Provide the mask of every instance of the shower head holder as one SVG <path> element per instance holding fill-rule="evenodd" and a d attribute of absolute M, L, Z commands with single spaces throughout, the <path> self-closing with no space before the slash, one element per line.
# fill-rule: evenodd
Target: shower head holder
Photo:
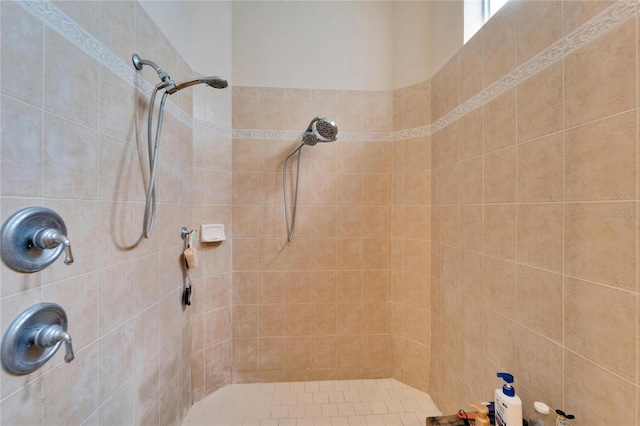
<path fill-rule="evenodd" d="M 134 67 L 138 70 L 142 70 L 144 65 L 151 66 L 157 73 L 162 82 L 168 83 L 172 79 L 167 72 L 163 70 L 156 64 L 152 61 L 143 59 L 135 52 L 132 56 L 132 60 Z"/>

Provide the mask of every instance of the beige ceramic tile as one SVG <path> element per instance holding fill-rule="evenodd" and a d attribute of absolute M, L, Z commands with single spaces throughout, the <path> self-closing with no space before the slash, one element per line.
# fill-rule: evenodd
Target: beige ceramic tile
<path fill-rule="evenodd" d="M 406 338 L 418 343 L 425 344 L 427 343 L 428 333 L 430 329 L 430 316 L 428 311 L 417 309 L 406 305 L 403 309 L 403 336 Z"/>
<path fill-rule="evenodd" d="M 402 196 L 405 205 L 428 205 L 429 203 L 431 191 L 429 176 L 427 172 L 417 172 L 415 173 L 404 173 L 403 177 Z"/>
<path fill-rule="evenodd" d="M 636 116 L 635 112 L 631 112 L 566 131 L 565 150 L 565 198 L 569 201 L 631 200 L 636 198 L 636 160 L 637 156 L 636 121 Z"/>
<path fill-rule="evenodd" d="M 403 106 L 403 128 L 408 129 L 427 125 L 430 121 L 430 99 L 427 92 L 423 92 L 408 96 L 404 99 Z"/>
<path fill-rule="evenodd" d="M 12 141 L 12 143 L 3 143 L 1 164 L 2 188 L 1 192 L 3 196 L 41 196 L 43 185 L 42 177 L 43 155 L 43 119 L 41 111 L 7 98 L 3 96 L 1 100 L 2 104 L 2 123 L 1 136 L 3 141 Z M 22 173 L 26 168 L 31 169 L 31 173 Z M 2 7 L 6 7 L 3 2 Z"/>
<path fill-rule="evenodd" d="M 563 204 L 518 204 L 517 209 L 517 256 L 518 262 L 558 272 L 562 272 L 563 236 Z"/>
<path fill-rule="evenodd" d="M 98 73 L 98 64 L 80 50 L 51 30 L 47 30 L 45 34 L 45 60 L 44 85 L 45 93 L 50 93 L 55 95 L 44 97 L 44 107 L 48 111 L 92 128 L 98 128 L 98 87 L 99 81 L 96 77 Z"/>
<path fill-rule="evenodd" d="M 337 270 L 355 270 L 362 269 L 363 265 L 363 243 L 361 239 L 338 239 L 336 242 L 337 266 Z"/>
<path fill-rule="evenodd" d="M 460 211 L 460 207 L 456 205 L 445 206 L 440 209 L 441 214 L 440 223 L 440 241 L 451 246 L 458 246 L 460 231 L 459 219 Z"/>
<path fill-rule="evenodd" d="M 564 255 L 564 268 L 566 274 L 577 277 L 600 282 L 631 290 L 636 290 L 636 213 L 637 205 L 633 203 L 607 203 L 567 204 L 565 208 Z"/>
<path fill-rule="evenodd" d="M 258 336 L 284 336 L 285 309 L 283 304 L 270 304 L 268 305 L 260 305 L 258 315 Z"/>
<path fill-rule="evenodd" d="M 461 318 L 461 327 L 460 329 L 461 335 L 465 340 L 462 345 L 476 347 L 473 349 L 481 351 L 483 347 L 483 307 L 481 303 L 462 295 L 461 301 L 464 314 Z"/>
<path fill-rule="evenodd" d="M 284 126 L 284 99 L 280 97 L 261 96 L 258 99 L 258 111 L 257 128 L 264 129 L 282 129 Z"/>
<path fill-rule="evenodd" d="M 234 96 L 233 102 L 232 121 L 232 125 L 234 129 L 253 129 L 257 128 L 258 122 L 258 97 L 248 97 Z"/>
<path fill-rule="evenodd" d="M 518 265 L 517 274 L 517 318 L 520 323 L 541 334 L 558 342 L 562 342 L 563 322 L 563 279 L 561 275 L 538 269 Z"/>
<path fill-rule="evenodd" d="M 310 335 L 310 310 L 308 304 L 285 304 L 285 336 L 295 336 Z"/>
<path fill-rule="evenodd" d="M 466 296 L 481 302 L 483 301 L 484 293 L 484 264 L 482 254 L 461 250 L 459 254 L 460 261 L 459 266 L 460 270 L 459 274 L 460 280 L 460 291 Z"/>
<path fill-rule="evenodd" d="M 63 363 L 50 371 L 43 379 L 42 386 L 44 422 L 51 423 L 55 422 L 72 423 L 74 419 L 85 419 L 97 408 L 98 394 L 97 372 L 98 362 L 98 344 L 93 344 L 82 352 L 76 353 L 76 360 L 71 364 Z M 82 389 L 82 391 L 70 392 L 60 392 L 61 389 Z"/>
<path fill-rule="evenodd" d="M 635 59 L 636 55 L 635 46 L 636 38 L 634 21 L 625 24 L 616 30 L 595 40 L 565 60 L 565 112 L 566 126 L 571 127 L 627 110 L 636 106 L 636 99 L 635 94 L 627 89 L 636 85 L 635 72 Z"/>
<path fill-rule="evenodd" d="M 247 139 L 233 139 L 232 150 L 232 168 L 234 172 L 248 172 L 257 171 L 258 147 L 258 141 Z"/>
<path fill-rule="evenodd" d="M 498 203 L 515 202 L 516 196 L 516 147 L 510 147 L 484 155 L 484 201 L 488 203 Z"/>
<path fill-rule="evenodd" d="M 390 96 L 384 97 L 382 99 L 374 98 L 367 98 L 365 92 L 365 97 L 363 101 L 363 126 L 367 131 L 386 132 L 393 130 L 392 122 L 393 118 L 393 103 Z"/>
<path fill-rule="evenodd" d="M 446 285 L 440 285 L 440 298 L 439 302 L 434 299 L 433 304 L 439 304 L 440 316 L 444 324 L 450 329 L 447 334 L 449 334 L 448 338 L 453 339 L 457 339 L 457 334 L 459 333 L 461 320 L 461 295 L 457 290 Z M 457 354 L 457 351 L 451 351 L 453 352 Z"/>
<path fill-rule="evenodd" d="M 488 256 L 484 257 L 484 293 L 486 306 L 494 312 L 498 312 L 511 318 L 515 319 L 517 315 L 517 308 L 513 301 L 516 300 L 517 291 L 516 284 L 516 264 L 512 262 Z"/>
<path fill-rule="evenodd" d="M 564 308 L 565 321 L 564 340 L 566 347 L 621 376 L 632 382 L 636 380 L 635 366 L 636 362 L 637 336 L 635 324 L 629 322 L 628 318 L 635 317 L 637 309 L 635 297 L 624 291 L 573 279 L 565 279 L 565 299 Z M 586 328 L 591 338 L 588 342 L 583 338 Z"/>
<path fill-rule="evenodd" d="M 533 1 L 531 2 L 520 2 L 516 8 L 516 58 L 517 64 L 521 64 L 560 38 L 562 34 L 562 1 L 551 1 L 537 2 Z"/>
<path fill-rule="evenodd" d="M 394 164 L 397 160 L 401 161 L 402 171 L 407 172 L 412 172 L 425 171 L 431 169 L 431 137 L 420 137 L 422 138 L 409 139 L 399 142 L 394 142 Z M 401 152 L 395 152 L 399 150 Z"/>
<path fill-rule="evenodd" d="M 460 50 L 458 54 L 459 68 L 460 75 L 465 77 L 458 79 L 459 102 L 461 103 L 480 92 L 483 86 L 482 63 L 483 58 L 482 45 L 482 37 L 472 37 Z"/>
<path fill-rule="evenodd" d="M 517 357 L 518 367 L 516 376 L 518 380 L 518 387 L 525 386 L 542 399 L 555 407 L 562 403 L 562 382 L 563 372 L 562 347 L 558 344 L 546 339 L 524 327 L 519 326 L 518 331 L 518 352 Z"/>
<path fill-rule="evenodd" d="M 464 249 L 479 252 L 483 250 L 483 205 L 469 205 L 467 206 L 461 206 L 459 216 L 459 246 Z"/>
<path fill-rule="evenodd" d="M 490 152 L 516 143 L 516 134 L 517 122 L 516 117 L 517 93 L 517 89 L 512 89 L 486 104 L 484 107 L 484 152 Z"/>
<path fill-rule="evenodd" d="M 437 168 L 455 162 L 458 158 L 458 124 L 455 122 L 448 125 L 434 134 L 432 137 L 431 151 L 432 157 L 432 167 Z"/>
<path fill-rule="evenodd" d="M 402 225 L 403 231 L 402 235 L 406 238 L 425 240 L 429 240 L 430 229 L 429 225 L 430 208 L 427 206 L 403 206 L 402 211 L 403 216 Z M 370 236 L 370 234 L 365 234 L 366 236 Z"/>
<path fill-rule="evenodd" d="M 459 285 L 459 249 L 452 247 L 443 245 L 441 252 L 442 259 L 441 274 L 440 281 L 445 284 L 453 288 L 457 289 Z"/>
<path fill-rule="evenodd" d="M 484 353 L 487 358 L 497 364 L 502 371 L 516 371 L 517 357 L 517 332 L 518 326 L 516 322 L 509 318 L 486 307 L 484 313 Z"/>
<path fill-rule="evenodd" d="M 233 341 L 233 354 L 232 365 L 234 370 L 242 371 L 245 370 L 255 370 L 257 367 L 257 355 L 258 351 L 257 338 L 235 338 Z"/>
<path fill-rule="evenodd" d="M 589 0 L 585 1 L 571 0 L 563 0 L 563 25 L 564 35 L 574 30 L 616 2 L 611 0 Z"/>
<path fill-rule="evenodd" d="M 316 336 L 322 336 L 335 335 L 336 331 L 336 307 L 335 303 L 314 303 L 310 305 L 310 334 Z"/>
<path fill-rule="evenodd" d="M 534 138 L 548 135 L 562 129 L 563 123 L 563 63 L 558 63 L 541 71 L 517 87 L 517 136 L 518 142 L 526 141 Z"/>
<path fill-rule="evenodd" d="M 361 271 L 339 271 L 337 275 L 336 290 L 336 300 L 339 302 L 362 302 L 362 289 L 363 279 Z"/>
<path fill-rule="evenodd" d="M 339 99 L 337 102 L 337 114 L 335 119 L 337 124 L 339 123 L 339 129 L 345 131 L 360 131 L 364 130 L 363 125 L 363 100 L 361 99 Z"/>
<path fill-rule="evenodd" d="M 43 25 L 26 11 L 12 3 L 2 3 L 2 38 L 3 42 L 2 57 L 2 69 L 1 67 L 3 93 L 17 99 L 38 107 L 42 106 L 42 67 L 30 65 L 34 63 L 41 64 L 43 59 Z"/>
<path fill-rule="evenodd" d="M 359 367 L 362 363 L 362 353 L 363 349 L 361 336 L 336 336 L 336 361 L 338 367 Z"/>
<path fill-rule="evenodd" d="M 459 137 L 459 158 L 464 159 L 483 154 L 484 132 L 484 107 L 480 107 L 468 113 L 458 121 Z"/>
<path fill-rule="evenodd" d="M 506 259 L 514 260 L 516 252 L 516 205 L 486 205 L 484 215 L 484 248 L 486 254 Z"/>
<path fill-rule="evenodd" d="M 486 23 L 483 29 L 483 47 L 484 59 L 483 63 L 484 87 L 488 86 L 509 72 L 515 67 L 516 15 L 516 7 L 511 4 L 506 4 L 503 8 Z"/>
<path fill-rule="evenodd" d="M 483 201 L 483 174 L 484 160 L 483 156 L 476 156 L 460 163 L 459 190 L 458 200 L 460 204 L 481 204 Z"/>
<path fill-rule="evenodd" d="M 401 296 L 398 298 L 393 297 L 403 303 L 403 304 L 415 307 L 422 310 L 428 310 L 431 302 L 429 279 L 430 278 L 420 275 L 408 273 L 403 273 L 401 276 L 402 284 L 396 287 L 400 287 Z"/>
<path fill-rule="evenodd" d="M 589 424 L 631 424 L 635 422 L 637 417 L 635 406 L 636 400 L 634 395 L 635 389 L 632 384 L 608 372 L 597 365 L 565 349 L 564 356 L 564 399 L 566 407 L 572 407 L 573 412 L 580 413 L 588 420 Z M 610 398 L 611 392 L 617 393 L 619 398 Z"/>
<path fill-rule="evenodd" d="M 518 145 L 517 150 L 517 194 L 518 202 L 563 201 L 563 133 L 558 133 L 541 139 Z"/>
<path fill-rule="evenodd" d="M 457 57 L 454 57 L 445 64 L 431 80 L 432 90 L 432 98 L 434 119 L 440 118 L 445 114 L 453 109 L 458 103 L 459 62 Z"/>
<path fill-rule="evenodd" d="M 311 364 L 313 367 L 330 368 L 336 368 L 336 336 L 319 336 L 313 338 L 311 344 Z"/>

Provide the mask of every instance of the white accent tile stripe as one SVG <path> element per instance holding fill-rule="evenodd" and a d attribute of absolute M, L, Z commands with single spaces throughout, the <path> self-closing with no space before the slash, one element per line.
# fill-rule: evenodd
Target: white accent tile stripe
<path fill-rule="evenodd" d="M 140 76 L 131 63 L 126 63 L 107 47 L 49 0 L 40 1 L 16 1 L 15 3 L 21 7 L 83 52 L 127 83 L 136 88 L 149 97 L 155 87 Z M 223 136 L 231 136 L 231 129 L 210 123 L 194 119 L 169 99 L 166 103 L 165 111 L 171 114 L 184 124 L 194 129 L 208 133 Z"/>
<path fill-rule="evenodd" d="M 638 2 L 631 0 L 620 0 L 578 28 L 549 46 L 536 55 L 430 125 L 392 132 L 339 132 L 339 140 L 350 141 L 395 141 L 431 135 L 463 117 L 470 112 L 482 106 L 545 69 L 570 55 L 601 36 L 614 30 L 638 15 Z M 39 1 L 16 1 L 20 6 L 82 51 L 125 81 L 149 97 L 154 87 L 139 75 L 130 64 L 124 62 L 108 48 L 49 0 Z M 232 129 L 193 118 L 169 100 L 166 105 L 166 111 L 191 128 L 205 133 L 236 138 L 259 139 L 298 139 L 302 133 L 294 130 Z"/>
<path fill-rule="evenodd" d="M 594 40 L 618 28 L 629 20 L 637 16 L 638 12 L 638 1 L 631 1 L 621 0 L 611 6 L 562 38 L 558 40 L 518 67 L 465 102 L 432 123 L 431 128 L 433 134 L 469 113 L 508 91 L 552 65 L 565 58 Z"/>

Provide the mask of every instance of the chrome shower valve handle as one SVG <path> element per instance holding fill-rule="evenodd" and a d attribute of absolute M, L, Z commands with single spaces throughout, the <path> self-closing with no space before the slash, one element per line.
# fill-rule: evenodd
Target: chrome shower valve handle
<path fill-rule="evenodd" d="M 68 320 L 65 310 L 58 304 L 51 302 L 45 302 L 31 306 L 21 313 L 14 319 L 5 332 L 0 347 L 0 359 L 5 370 L 11 374 L 20 375 L 28 374 L 40 368 L 51 359 L 64 342 L 65 348 L 64 361 L 69 364 L 75 358 L 70 334 L 67 331 Z"/>
<path fill-rule="evenodd" d="M 39 271 L 54 263 L 61 253 L 65 252 L 65 265 L 71 265 L 74 261 L 66 226 L 62 218 L 53 210 L 43 207 L 32 206 L 21 209 L 10 216 L 4 223 L 0 231 L 0 253 L 5 264 L 16 271 L 30 273 Z"/>
<path fill-rule="evenodd" d="M 59 244 L 63 244 L 65 252 L 65 258 L 64 263 L 68 265 L 73 264 L 74 260 L 71 248 L 70 240 L 57 229 L 53 228 L 46 229 L 43 229 L 36 232 L 33 238 L 33 244 L 37 247 L 43 250 L 56 248 Z"/>
<path fill-rule="evenodd" d="M 39 347 L 44 349 L 45 348 L 53 347 L 59 343 L 57 342 L 63 341 L 65 345 L 65 356 L 64 358 L 65 362 L 70 363 L 75 358 L 73 350 L 71 337 L 59 324 L 54 324 L 40 329 L 36 334 L 34 338 L 34 344 Z"/>

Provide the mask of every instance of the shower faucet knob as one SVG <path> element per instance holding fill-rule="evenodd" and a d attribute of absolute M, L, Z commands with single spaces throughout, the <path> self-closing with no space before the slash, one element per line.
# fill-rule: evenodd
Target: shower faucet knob
<path fill-rule="evenodd" d="M 58 323 L 41 328 L 36 334 L 34 338 L 34 344 L 41 348 L 46 348 L 53 347 L 61 341 L 65 342 L 65 356 L 64 358 L 65 362 L 70 363 L 75 358 L 73 350 L 71 337 Z"/>
<path fill-rule="evenodd" d="M 17 271 L 29 273 L 40 271 L 53 263 L 64 250 L 65 254 L 64 264 L 71 265 L 74 261 L 66 226 L 62 218 L 53 210 L 43 207 L 32 206 L 24 208 L 14 213 L 5 221 L 0 230 L 0 252 L 2 259 L 6 265 Z"/>
<path fill-rule="evenodd" d="M 42 250 L 56 248 L 59 244 L 63 244 L 65 252 L 65 258 L 64 263 L 68 265 L 72 264 L 74 260 L 69 239 L 57 229 L 53 228 L 49 228 L 47 229 L 42 229 L 36 232 L 33 238 L 33 244 L 38 248 Z"/>

